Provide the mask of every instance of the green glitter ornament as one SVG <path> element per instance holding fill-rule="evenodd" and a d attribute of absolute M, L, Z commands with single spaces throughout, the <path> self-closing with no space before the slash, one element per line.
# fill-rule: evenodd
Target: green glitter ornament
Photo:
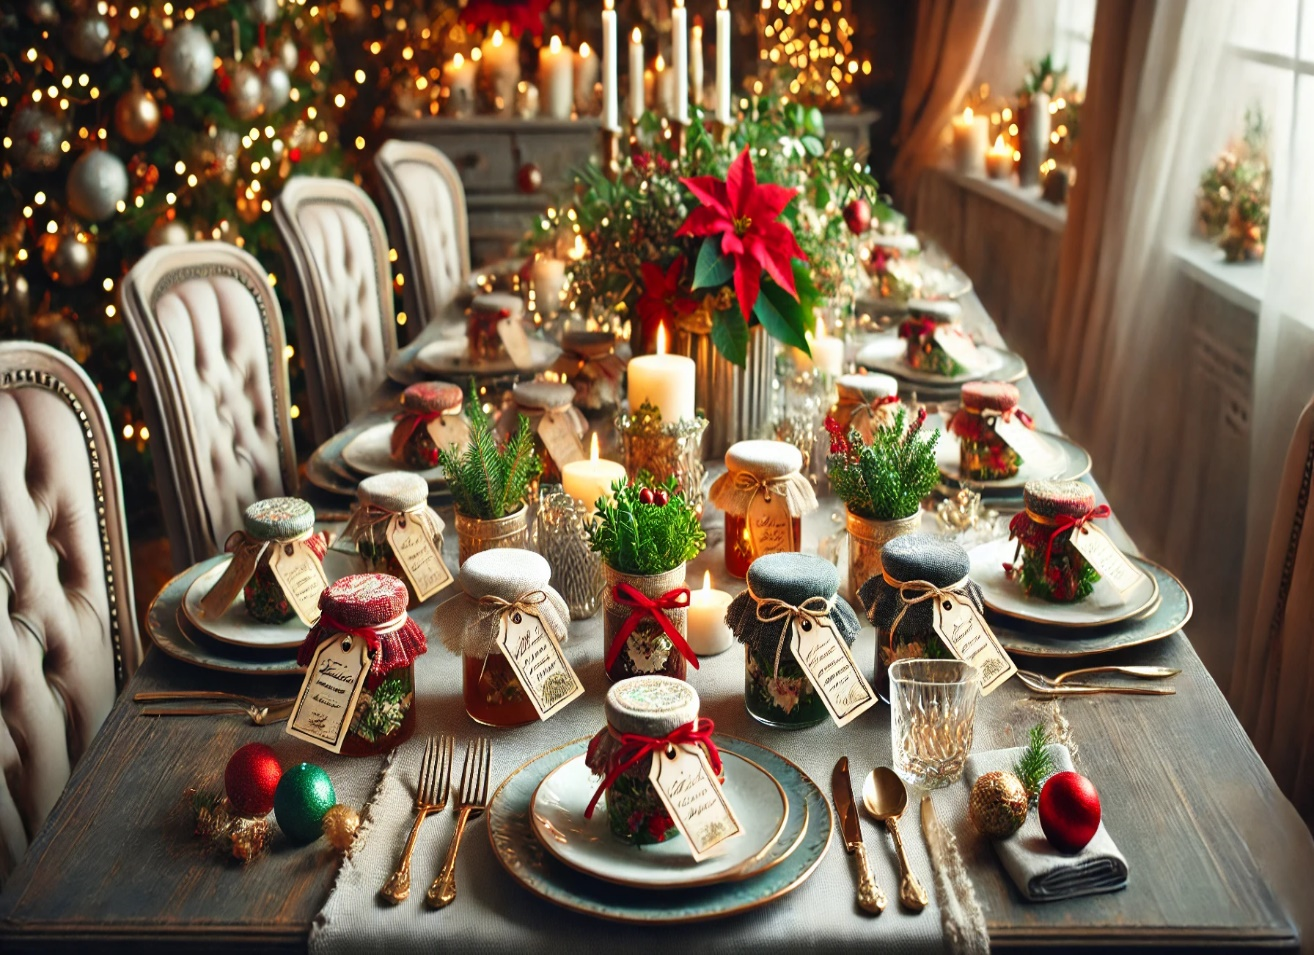
<path fill-rule="evenodd" d="M 274 811 L 278 825 L 295 845 L 306 845 L 318 839 L 322 833 L 322 821 L 324 816 L 337 801 L 332 781 L 324 769 L 316 765 L 304 762 L 285 771 L 276 789 L 274 800 Z"/>

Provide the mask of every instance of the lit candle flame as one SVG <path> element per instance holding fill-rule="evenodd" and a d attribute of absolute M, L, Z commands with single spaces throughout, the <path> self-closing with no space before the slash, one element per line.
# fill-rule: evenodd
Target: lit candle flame
<path fill-rule="evenodd" d="M 992 151 L 1000 153 L 1004 152 L 1006 149 L 1003 136 L 1001 132 L 997 137 L 994 143 L 993 149 Z"/>
<path fill-rule="evenodd" d="M 459 52 L 454 55 L 452 62 L 454 69 L 461 69 L 464 64 L 464 56 Z"/>
<path fill-rule="evenodd" d="M 587 247 L 581 235 L 576 234 L 574 238 L 574 245 L 567 255 L 574 261 L 580 261 L 587 254 Z"/>
<path fill-rule="evenodd" d="M 665 70 L 665 62 L 661 53 L 658 53 L 655 60 L 655 71 L 659 73 Z"/>
<path fill-rule="evenodd" d="M 632 32 L 632 43 L 638 44 L 642 42 L 642 36 L 640 28 L 636 26 Z"/>
<path fill-rule="evenodd" d="M 492 39 L 492 47 L 502 47 L 504 40 L 501 30 L 495 30 Z"/>
<path fill-rule="evenodd" d="M 719 9 L 723 10 L 727 10 L 727 0 L 719 0 Z"/>
<path fill-rule="evenodd" d="M 604 0 L 604 4 L 605 10 L 610 11 L 614 9 L 614 0 Z"/>
<path fill-rule="evenodd" d="M 711 591 L 710 570 L 704 572 L 704 578 L 702 591 Z"/>
<path fill-rule="evenodd" d="M 559 36 L 553 35 L 549 44 L 549 51 L 555 54 L 561 51 L 562 44 Z"/>
<path fill-rule="evenodd" d="M 587 42 L 581 42 L 579 49 L 579 56 L 582 58 L 588 58 L 591 54 L 591 48 Z"/>
<path fill-rule="evenodd" d="M 818 315 L 816 323 L 815 339 L 822 339 L 827 337 L 827 331 L 825 321 Z"/>
<path fill-rule="evenodd" d="M 593 431 L 590 444 L 590 461 L 595 462 L 599 460 L 599 441 L 597 433 Z"/>
<path fill-rule="evenodd" d="M 966 107 L 963 114 L 963 120 L 966 125 L 972 123 L 974 114 L 971 107 Z"/>
<path fill-rule="evenodd" d="M 664 323 L 658 325 L 655 343 L 655 354 L 660 355 L 666 354 L 668 346 Z"/>

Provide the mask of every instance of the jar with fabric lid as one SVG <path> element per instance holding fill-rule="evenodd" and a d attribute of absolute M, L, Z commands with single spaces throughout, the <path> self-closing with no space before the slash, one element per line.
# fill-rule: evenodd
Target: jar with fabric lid
<path fill-rule="evenodd" d="M 1009 573 L 1027 595 L 1058 603 L 1076 602 L 1090 595 L 1101 576 L 1073 543 L 1073 535 L 1092 520 L 1108 518 L 1112 513 L 1106 504 L 1096 507 L 1094 491 L 1081 481 L 1029 481 L 1024 486 L 1024 510 L 1013 517 L 1009 523 L 1010 537 L 1018 541 L 1020 561 L 1016 559 Z"/>
<path fill-rule="evenodd" d="M 898 335 L 906 344 L 906 363 L 912 368 L 929 374 L 951 377 L 968 372 L 975 359 L 975 344 L 957 322 L 962 309 L 956 302 L 932 300 L 908 303 L 910 316 L 899 325 Z"/>
<path fill-rule="evenodd" d="M 972 481 L 998 480 L 1015 476 L 1023 462 L 1018 450 L 1001 435 L 998 428 L 1016 423 L 1029 430 L 1032 426 L 1030 417 L 1018 407 L 1020 392 L 1012 383 L 992 381 L 974 381 L 963 384 L 960 391 L 961 405 L 949 420 L 949 429 L 958 439 L 960 451 L 960 472 L 962 479 Z"/>
<path fill-rule="evenodd" d="M 792 647 L 797 636 L 825 631 L 840 643 L 829 649 L 829 657 L 839 669 L 852 668 L 857 679 L 853 686 L 855 704 L 870 705 L 876 700 L 859 701 L 856 696 L 867 686 L 853 665 L 850 649 L 861 627 L 853 608 L 837 593 L 839 581 L 837 567 L 819 556 L 797 553 L 780 553 L 757 558 L 747 571 L 747 589 L 731 601 L 725 619 L 735 636 L 745 647 L 745 704 L 750 715 L 763 724 L 779 728 L 805 728 L 824 722 L 832 710 Z"/>
<path fill-rule="evenodd" d="M 385 574 L 358 574 L 341 578 L 324 589 L 320 598 L 320 618 L 298 650 L 298 664 L 309 667 L 326 641 L 345 645 L 355 640 L 365 641 L 369 665 L 363 676 L 363 687 L 352 710 L 349 725 L 338 752 L 347 756 L 368 756 L 390 751 L 411 737 L 416 725 L 414 665 L 416 658 L 428 650 L 423 630 L 407 613 L 407 591 L 401 580 Z M 306 689 L 304 685 L 288 729 L 298 736 L 298 718 L 305 704 Z M 316 676 L 313 668 L 307 674 L 307 687 Z"/>
<path fill-rule="evenodd" d="M 980 613 L 985 614 L 981 590 L 970 578 L 970 560 L 965 550 L 955 542 L 928 534 L 910 534 L 890 540 L 882 549 L 882 572 L 861 585 L 858 596 L 869 620 L 876 628 L 877 644 L 876 669 L 878 690 L 884 692 L 888 685 L 887 670 L 892 661 L 905 658 L 949 658 L 953 655 L 941 642 L 935 628 L 934 596 L 940 591 L 949 592 L 968 602 Z"/>
<path fill-rule="evenodd" d="M 299 498 L 281 497 L 257 501 L 248 506 L 243 515 L 243 529 L 233 532 L 225 543 L 225 550 L 234 556 L 223 574 L 201 603 L 202 614 L 215 617 L 223 615 L 241 590 L 247 613 L 262 624 L 281 624 L 299 615 L 308 627 L 317 619 L 317 600 L 327 580 L 321 564 L 329 543 L 323 534 L 314 532 L 315 515 L 311 504 Z"/>
<path fill-rule="evenodd" d="M 522 320 L 524 313 L 524 304 L 519 295 L 495 292 L 475 295 L 467 311 L 467 333 L 469 357 L 476 362 L 490 361 L 507 357 L 507 351 L 498 328 L 499 323 L 507 319 L 517 322 Z"/>
<path fill-rule="evenodd" d="M 564 351 L 552 369 L 575 390 L 574 404 L 587 415 L 607 415 L 615 412 L 620 404 L 622 380 L 626 364 L 616 353 L 616 336 L 610 331 L 571 330 L 562 333 L 560 345 Z"/>
<path fill-rule="evenodd" d="M 900 405 L 898 397 L 898 381 L 890 375 L 875 373 L 841 375 L 836 381 L 837 399 L 831 415 L 839 425 L 841 434 L 847 434 L 850 428 L 856 429 L 866 443 L 871 443 L 873 430 L 893 425 L 896 410 Z"/>
<path fill-rule="evenodd" d="M 445 382 L 429 381 L 412 384 L 401 393 L 402 410 L 394 416 L 395 424 L 390 443 L 391 457 L 401 466 L 418 471 L 432 469 L 438 465 L 438 450 L 453 445 L 463 449 L 469 439 L 469 429 L 462 415 L 463 399 L 462 391 L 457 385 Z"/>
<path fill-rule="evenodd" d="M 418 606 L 451 583 L 452 576 L 442 557 L 444 522 L 428 505 L 429 485 L 419 474 L 399 471 L 370 476 L 360 482 L 357 489 L 359 503 L 343 532 L 346 539 L 353 542 L 368 572 L 391 575 L 403 581 L 408 591 L 410 608 Z"/>
<path fill-rule="evenodd" d="M 587 457 L 583 441 L 589 428 L 582 413 L 574 407 L 575 389 L 569 384 L 539 380 L 516 383 L 512 389 L 511 404 L 502 414 L 497 425 L 498 434 L 505 440 L 519 427 L 519 415 L 528 418 L 535 437 L 535 445 L 543 465 L 540 482 L 550 484 L 561 483 L 561 466 Z"/>
<path fill-rule="evenodd" d="M 670 677 L 655 675 L 626 680 L 609 688 L 605 703 L 606 726 L 591 739 L 585 755 L 586 766 L 602 780 L 585 812 L 589 819 L 601 798 L 605 798 L 609 829 L 615 837 L 628 844 L 640 846 L 664 842 L 680 836 L 679 830 L 650 779 L 654 754 L 671 745 L 692 744 L 702 748 L 719 782 L 724 781 L 720 755 L 711 737 L 714 727 L 710 720 L 699 718 L 700 701 L 696 690 L 688 683 Z"/>
<path fill-rule="evenodd" d="M 744 577 L 753 561 L 764 554 L 797 551 L 801 543 L 801 517 L 819 507 L 812 484 L 800 473 L 804 460 L 798 448 L 786 442 L 769 440 L 745 440 L 731 445 L 725 454 L 726 472 L 715 481 L 710 490 L 710 500 L 725 512 L 725 564 L 727 572 L 736 577 Z"/>
<path fill-rule="evenodd" d="M 462 657 L 464 707 L 471 718 L 484 725 L 506 728 L 548 718 L 583 693 L 583 688 L 560 648 L 568 641 L 569 611 L 562 597 L 549 585 L 551 570 L 546 560 L 531 551 L 509 548 L 475 553 L 462 564 L 457 577 L 461 592 L 438 606 L 433 623 L 445 647 Z"/>

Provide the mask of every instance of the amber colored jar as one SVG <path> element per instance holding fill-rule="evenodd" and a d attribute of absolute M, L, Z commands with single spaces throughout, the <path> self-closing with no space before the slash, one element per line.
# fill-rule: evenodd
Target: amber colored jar
<path fill-rule="evenodd" d="M 506 407 L 499 419 L 496 431 L 503 440 L 509 439 L 518 428 L 521 414 L 529 420 L 542 470 L 533 489 L 535 493 L 539 484 L 557 484 L 561 483 L 560 466 L 578 458 L 572 456 L 558 462 L 544 441 L 543 434 L 545 426 L 567 432 L 576 439 L 575 453 L 582 455 L 588 424 L 582 413 L 573 404 L 577 392 L 571 385 L 559 382 L 532 380 L 519 383 L 513 386 L 510 405 Z M 567 436 L 557 448 L 558 452 L 571 445 Z"/>
<path fill-rule="evenodd" d="M 709 492 L 710 500 L 725 512 L 725 567 L 729 574 L 743 578 L 754 560 L 769 553 L 796 551 L 801 545 L 801 516 L 819 506 L 809 481 L 801 475 L 802 455 L 798 448 L 786 442 L 770 440 L 747 440 L 732 444 L 725 454 L 726 472 L 714 482 Z M 757 527 L 763 529 L 755 540 L 750 528 L 750 519 L 755 516 Z"/>
<path fill-rule="evenodd" d="M 746 576 L 749 567 L 756 558 L 761 555 L 753 552 L 744 515 L 735 515 L 729 513 L 725 514 L 725 564 L 727 572 L 733 576 L 741 578 Z M 791 521 L 794 541 L 801 541 L 801 517 L 793 517 Z"/>
<path fill-rule="evenodd" d="M 502 339 L 498 331 L 498 324 L 503 320 L 509 318 L 519 321 L 524 315 L 524 305 L 519 296 L 507 293 L 488 293 L 475 296 L 467 312 L 467 338 L 470 358 L 475 361 L 489 361 L 507 357 L 507 353 Z"/>
<path fill-rule="evenodd" d="M 463 656 L 463 698 L 468 715 L 479 724 L 497 727 L 511 727 L 535 722 L 538 718 L 537 712 L 514 671 L 504 656 L 498 654 L 485 657 L 467 655 Z"/>
<path fill-rule="evenodd" d="M 353 541 L 367 572 L 386 574 L 400 579 L 407 588 L 409 608 L 413 609 L 422 602 L 387 538 L 392 518 L 427 522 L 439 552 L 443 549 L 444 522 L 427 504 L 429 487 L 424 478 L 414 473 L 397 471 L 363 478 L 357 488 L 359 503 L 343 533 L 346 540 Z"/>

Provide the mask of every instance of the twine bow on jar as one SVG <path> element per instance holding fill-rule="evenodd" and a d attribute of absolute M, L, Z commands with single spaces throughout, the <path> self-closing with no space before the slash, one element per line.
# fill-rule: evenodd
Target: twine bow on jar
<path fill-rule="evenodd" d="M 608 759 L 608 771 L 586 807 L 585 818 L 589 820 L 600 798 L 624 772 L 644 758 L 674 746 L 691 744 L 700 745 L 705 749 L 713 772 L 719 776 L 722 772 L 722 763 L 718 749 L 711 738 L 714 731 L 714 723 L 710 719 L 699 717 L 690 722 L 678 727 L 666 736 L 658 738 L 629 733 L 620 734 L 610 731 L 619 744 Z"/>
<path fill-rule="evenodd" d="M 536 608 L 546 602 L 548 598 L 544 590 L 538 589 L 524 593 L 512 601 L 493 594 L 487 594 L 477 599 L 477 603 L 482 607 L 477 619 L 481 623 L 491 615 L 501 615 L 511 611 L 518 611 L 523 614 L 538 616 Z"/>
<path fill-rule="evenodd" d="M 898 592 L 901 605 L 890 626 L 889 635 L 890 648 L 893 649 L 895 633 L 899 624 L 912 605 L 951 596 L 968 597 L 965 588 L 970 578 L 965 576 L 951 585 L 940 587 L 928 581 L 923 580 L 901 581 L 895 579 L 883 570 L 882 575 L 886 583 Z"/>
<path fill-rule="evenodd" d="M 613 596 L 617 604 L 631 608 L 629 615 L 617 632 L 608 649 L 604 663 L 606 669 L 610 671 L 633 632 L 645 617 L 651 617 L 688 663 L 698 670 L 699 663 L 695 653 L 664 611 L 687 608 L 690 603 L 690 589 L 683 585 L 672 589 L 655 598 L 650 598 L 628 583 L 620 582 L 614 587 Z"/>
<path fill-rule="evenodd" d="M 809 597 L 800 604 L 795 605 L 776 598 L 762 598 L 753 593 L 750 585 L 748 591 L 755 603 L 755 616 L 758 621 L 765 624 L 783 620 L 784 624 L 777 642 L 774 658 L 772 680 L 777 679 L 781 657 L 791 623 L 807 621 L 810 625 L 823 626 L 822 620 L 828 618 L 835 604 L 835 597 L 825 598 L 818 596 Z"/>
<path fill-rule="evenodd" d="M 352 514 L 343 531 L 343 536 L 350 540 L 357 540 L 362 533 L 369 532 L 369 542 L 374 543 L 374 529 L 381 524 L 386 524 L 393 516 L 402 515 L 410 519 L 422 522 L 431 535 L 438 533 L 428 521 L 428 503 L 424 502 L 409 510 L 399 511 L 390 510 L 373 504 L 361 504 Z"/>

